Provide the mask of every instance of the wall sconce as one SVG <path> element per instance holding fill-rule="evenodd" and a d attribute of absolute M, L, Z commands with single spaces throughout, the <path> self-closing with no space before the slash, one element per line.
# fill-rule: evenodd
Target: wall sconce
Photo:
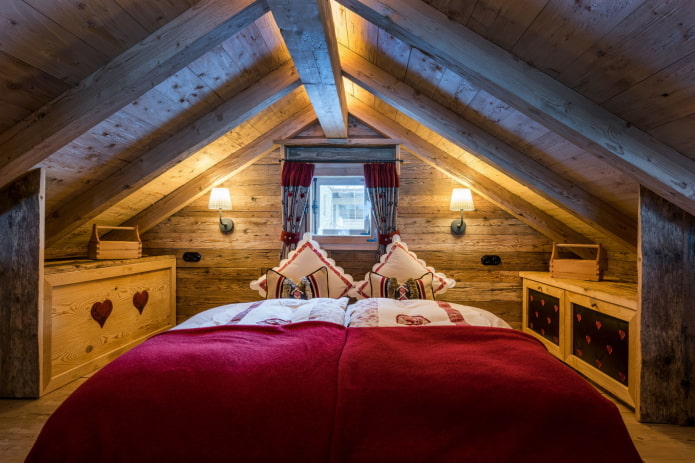
<path fill-rule="evenodd" d="M 451 232 L 458 235 L 465 235 L 466 225 L 463 219 L 463 211 L 470 211 L 475 210 L 471 190 L 467 188 L 461 188 L 457 189 L 453 189 L 450 206 L 450 211 L 460 211 L 461 215 L 459 219 L 454 220 L 451 225 Z"/>
<path fill-rule="evenodd" d="M 232 219 L 228 218 L 222 218 L 222 210 L 232 210 L 231 196 L 228 188 L 212 188 L 209 200 L 208 209 L 215 209 L 219 210 L 219 225 L 221 233 L 232 233 L 234 226 Z"/>

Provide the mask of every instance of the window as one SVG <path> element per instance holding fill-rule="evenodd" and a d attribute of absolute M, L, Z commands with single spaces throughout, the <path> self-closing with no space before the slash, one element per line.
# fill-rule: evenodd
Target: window
<path fill-rule="evenodd" d="M 311 203 L 310 228 L 313 235 L 318 236 L 371 236 L 372 232 L 371 221 L 371 206 L 364 185 L 364 178 L 360 176 L 314 176 L 310 199 Z"/>

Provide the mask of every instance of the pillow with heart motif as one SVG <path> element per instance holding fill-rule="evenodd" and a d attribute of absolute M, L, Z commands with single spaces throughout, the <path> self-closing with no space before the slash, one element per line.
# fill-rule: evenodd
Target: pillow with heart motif
<path fill-rule="evenodd" d="M 424 274 L 429 272 L 433 274 L 433 292 L 435 296 L 445 293 L 447 289 L 454 287 L 456 282 L 442 273 L 436 272 L 432 267 L 428 267 L 426 263 L 417 257 L 413 252 L 409 251 L 406 243 L 402 242 L 399 235 L 395 235 L 392 239 L 392 243 L 387 246 L 385 254 L 381 256 L 380 261 L 372 267 L 372 272 L 367 273 L 364 280 L 356 282 L 350 291 L 349 295 L 358 299 L 372 297 L 370 282 L 370 273 L 374 272 L 389 278 L 395 278 L 398 282 L 419 278 Z"/>
<path fill-rule="evenodd" d="M 328 275 L 327 268 L 324 266 L 301 278 L 296 283 L 290 278 L 276 271 L 271 269 L 266 272 L 267 290 L 266 299 L 282 299 L 286 298 L 303 299 L 323 298 L 328 297 L 329 293 L 328 286 Z"/>
<path fill-rule="evenodd" d="M 327 257 L 326 251 L 320 248 L 319 244 L 311 239 L 311 233 L 305 233 L 302 240 L 298 243 L 296 249 L 290 252 L 287 258 L 282 260 L 278 266 L 272 269 L 295 282 L 319 268 L 325 265 L 328 275 L 328 297 L 337 298 L 346 296 L 353 285 L 353 277 L 344 273 L 342 268 L 336 265 L 334 260 Z M 263 275 L 262 277 L 250 283 L 251 289 L 258 291 L 261 297 L 266 297 L 268 288 L 267 275 Z"/>
<path fill-rule="evenodd" d="M 433 274 L 428 272 L 418 278 L 411 278 L 401 282 L 394 278 L 389 278 L 371 271 L 369 275 L 371 296 L 378 298 L 388 298 L 401 300 L 420 299 L 435 300 L 432 286 L 433 280 Z"/>
<path fill-rule="evenodd" d="M 420 326 L 482 326 L 504 328 L 512 328 L 505 321 L 486 310 L 449 302 L 419 299 L 407 300 L 402 300 L 383 298 L 369 298 L 359 300 L 352 304 L 348 305 L 346 313 L 346 327 L 397 327 Z"/>

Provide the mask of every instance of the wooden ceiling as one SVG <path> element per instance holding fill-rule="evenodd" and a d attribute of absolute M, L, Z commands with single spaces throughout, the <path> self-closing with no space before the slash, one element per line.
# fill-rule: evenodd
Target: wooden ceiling
<path fill-rule="evenodd" d="M 274 149 L 273 139 L 290 138 L 317 121 L 328 138 L 349 138 L 348 113 L 387 137 L 400 138 L 409 152 L 465 184 L 555 241 L 600 242 L 616 252 L 636 253 L 639 185 L 644 185 L 695 215 L 695 7 L 690 0 L 665 1 L 633 0 L 602 2 L 591 0 L 265 0 L 7 0 L 0 3 L 0 82 L 0 188 L 34 166 L 47 169 L 46 240 L 49 247 L 84 247 L 89 223 L 138 224 L 143 232 Z"/>

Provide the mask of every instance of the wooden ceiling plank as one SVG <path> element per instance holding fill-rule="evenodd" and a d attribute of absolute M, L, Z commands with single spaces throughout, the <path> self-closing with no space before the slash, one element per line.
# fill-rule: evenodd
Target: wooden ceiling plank
<path fill-rule="evenodd" d="M 402 145 L 424 162 L 459 182 L 471 188 L 477 193 L 547 237 L 557 242 L 578 243 L 588 243 L 588 239 L 573 229 L 539 209 L 485 176 L 472 169 L 467 168 L 464 164 L 401 125 L 389 119 L 367 105 L 354 98 L 349 97 L 348 101 L 351 114 L 387 137 L 399 137 L 402 141 Z"/>
<path fill-rule="evenodd" d="M 107 62 L 110 58 L 84 42 L 52 20 L 23 1 L 0 1 L 0 18 L 2 18 L 2 27 L 0 27 L 0 49 L 6 53 L 14 56 L 62 81 L 72 84 L 77 83 L 97 66 Z"/>
<path fill-rule="evenodd" d="M 185 11 L 192 5 L 196 3 L 195 1 L 181 0 L 152 1 L 132 0 L 114 0 L 118 5 L 150 32 L 153 32 L 161 27 Z"/>
<path fill-rule="evenodd" d="M 690 213 L 695 215 L 695 162 L 553 79 L 464 27 L 447 19 L 443 14 L 419 0 L 339 0 L 339 2 L 368 20 L 432 56 L 442 65 L 470 79 L 487 91 L 501 99 L 600 158 L 631 175 L 639 182 Z"/>
<path fill-rule="evenodd" d="M 291 115 L 284 121 L 229 156 L 160 200 L 151 206 L 125 222 L 121 226 L 138 226 L 139 232 L 143 233 L 204 195 L 212 188 L 228 180 L 271 152 L 275 147 L 274 139 L 293 137 L 315 121 L 316 117 L 311 107 L 307 107 L 298 113 Z"/>
<path fill-rule="evenodd" d="M 178 132 L 122 169 L 110 176 L 108 181 L 100 182 L 83 194 L 65 203 L 57 210 L 49 214 L 46 225 L 47 244 L 51 245 L 150 181 L 154 178 L 233 128 L 279 100 L 299 85 L 296 74 L 289 62 L 248 89 L 204 116 L 184 130 Z"/>
<path fill-rule="evenodd" d="M 310 99 L 323 130 L 327 138 L 347 138 L 347 113 L 344 90 L 341 76 L 335 29 L 329 0 L 267 0 L 302 82 Z"/>
<path fill-rule="evenodd" d="M 150 33 L 134 19 L 113 0 L 91 0 L 87 2 L 62 2 L 58 3 L 54 0 L 22 0 L 33 8 L 59 23 L 61 27 L 67 30 L 83 41 L 107 56 L 114 57 L 126 50 L 136 41 L 144 39 Z"/>
<path fill-rule="evenodd" d="M 249 0 L 203 0 L 196 5 L 80 82 L 78 86 L 67 91 L 0 136 L 0 188 L 135 99 L 189 63 L 245 27 L 266 12 L 265 3 Z"/>
<path fill-rule="evenodd" d="M 631 250 L 635 250 L 637 245 L 636 222 L 572 183 L 560 177 L 539 163 L 484 131 L 453 112 L 421 94 L 345 48 L 341 48 L 341 56 L 344 72 L 351 78 L 410 117 L 444 136 L 448 139 L 486 159 L 503 172 L 527 186 L 546 199 L 566 209 L 574 216 L 606 234 L 612 239 Z"/>

